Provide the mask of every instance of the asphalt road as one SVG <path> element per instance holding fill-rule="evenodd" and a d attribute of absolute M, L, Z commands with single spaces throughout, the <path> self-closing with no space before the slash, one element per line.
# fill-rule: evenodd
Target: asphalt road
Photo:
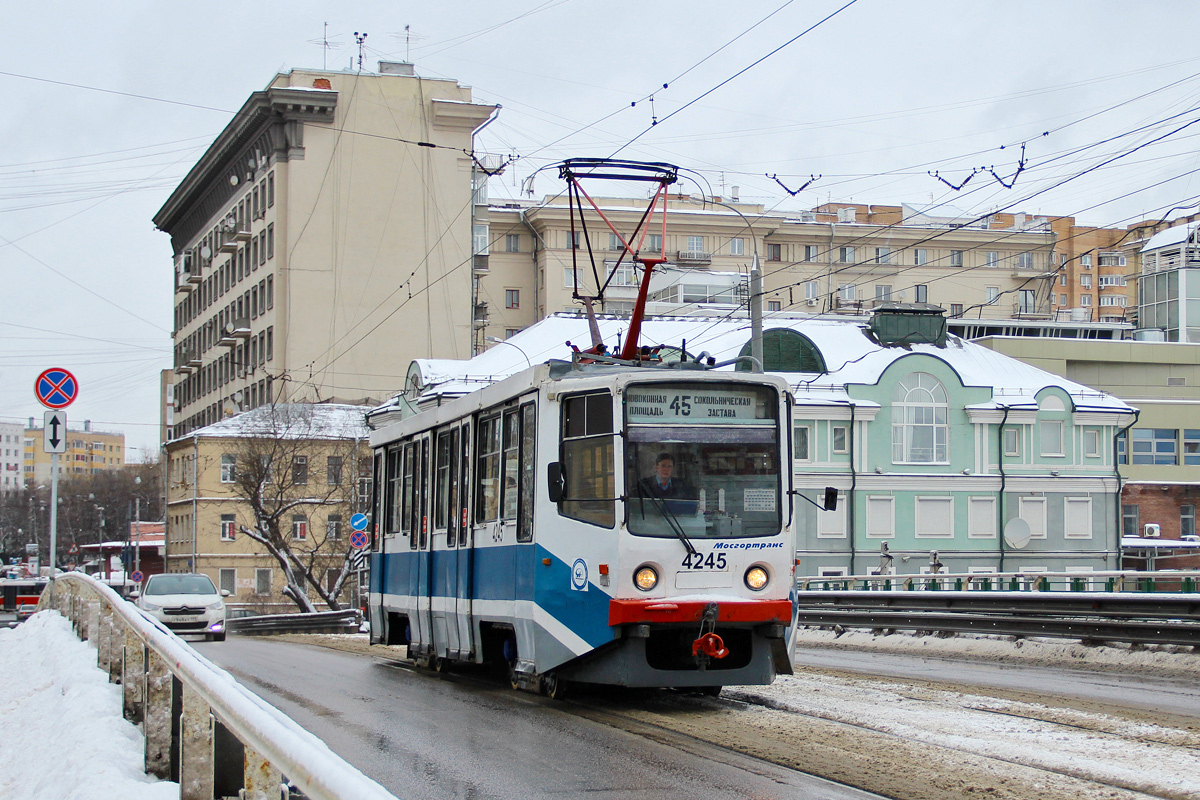
<path fill-rule="evenodd" d="M 438 676 L 371 657 L 314 647 L 233 635 L 223 643 L 194 642 L 196 649 L 327 743 L 331 749 L 401 798 L 469 798 L 473 800 L 591 798 L 677 800 L 704 798 L 854 800 L 879 797 L 732 752 L 678 734 L 656 730 L 649 737 L 577 716 L 560 703 L 471 676 Z"/>
<path fill-rule="evenodd" d="M 1030 664 L 1005 664 L 946 657 L 935 657 L 831 648 L 797 646 L 794 652 L 794 662 L 797 667 L 803 666 L 914 680 L 945 682 L 1039 694 L 1049 697 L 1072 698 L 1119 707 L 1156 712 L 1167 710 L 1180 717 L 1200 717 L 1200 693 L 1196 692 L 1194 680 L 1139 674 L 1129 671 L 1117 673 Z"/>

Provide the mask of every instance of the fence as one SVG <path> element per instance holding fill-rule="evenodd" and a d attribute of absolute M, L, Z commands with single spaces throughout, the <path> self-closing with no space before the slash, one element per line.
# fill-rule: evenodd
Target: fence
<path fill-rule="evenodd" d="M 80 637 L 97 646 L 98 664 L 123 690 L 123 715 L 141 728 L 145 736 L 145 766 L 147 774 L 180 782 L 181 800 L 211 800 L 215 797 L 236 797 L 251 800 L 275 800 L 297 790 L 310 800 L 396 800 L 395 796 L 329 750 L 324 743 L 247 689 L 109 588 L 86 575 L 71 573 L 58 577 L 40 600 L 39 609 L 54 608 L 71 621 Z"/>

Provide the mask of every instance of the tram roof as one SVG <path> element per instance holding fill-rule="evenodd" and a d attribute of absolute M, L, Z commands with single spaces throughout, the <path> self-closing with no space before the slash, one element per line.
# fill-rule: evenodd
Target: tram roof
<path fill-rule="evenodd" d="M 919 353 L 941 360 L 958 374 L 964 385 L 991 388 L 992 399 L 973 408 L 1037 407 L 1037 394 L 1049 387 L 1057 387 L 1072 397 L 1075 410 L 1131 414 L 1132 408 L 1116 397 L 951 335 L 945 347 L 921 343 L 887 347 L 870 338 L 866 324 L 858 321 L 772 315 L 764 319 L 764 330 L 789 329 L 806 338 L 819 352 L 828 370 L 822 373 L 776 373 L 788 381 L 801 405 L 843 405 L 850 400 L 847 385 L 875 385 L 895 361 Z M 568 340 L 582 347 L 590 344 L 587 319 L 575 314 L 554 314 L 470 359 L 414 359 L 408 375 L 416 377 L 422 400 L 460 396 L 495 383 L 538 363 L 569 357 Z M 648 317 L 643 323 L 641 343 L 685 348 L 695 356 L 705 351 L 719 362 L 737 357 L 750 339 L 749 323 L 746 318 L 676 317 Z M 601 317 L 598 321 L 602 339 L 613 346 L 628 328 L 628 317 Z"/>

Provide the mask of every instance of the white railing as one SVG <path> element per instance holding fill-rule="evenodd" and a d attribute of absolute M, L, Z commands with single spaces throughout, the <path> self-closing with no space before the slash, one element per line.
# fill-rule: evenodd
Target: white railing
<path fill-rule="evenodd" d="M 239 796 L 248 800 L 276 800 L 287 795 L 289 783 L 312 800 L 396 800 L 395 796 L 335 754 L 319 739 L 253 693 L 105 585 L 79 572 L 59 576 L 40 598 L 39 609 L 55 609 L 71 620 L 79 636 L 97 646 L 98 665 L 109 673 L 110 681 L 122 683 L 124 716 L 140 726 L 145 734 L 145 764 L 147 774 L 179 781 L 181 800 L 209 800 L 216 796 Z M 243 768 L 238 772 L 227 765 L 240 763 Z"/>

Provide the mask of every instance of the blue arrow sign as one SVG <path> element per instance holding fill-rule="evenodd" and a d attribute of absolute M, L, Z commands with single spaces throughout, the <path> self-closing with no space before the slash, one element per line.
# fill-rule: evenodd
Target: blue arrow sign
<path fill-rule="evenodd" d="M 366 514 L 356 513 L 351 517 L 350 524 L 352 530 L 359 531 L 365 530 L 368 526 L 369 521 Z"/>

